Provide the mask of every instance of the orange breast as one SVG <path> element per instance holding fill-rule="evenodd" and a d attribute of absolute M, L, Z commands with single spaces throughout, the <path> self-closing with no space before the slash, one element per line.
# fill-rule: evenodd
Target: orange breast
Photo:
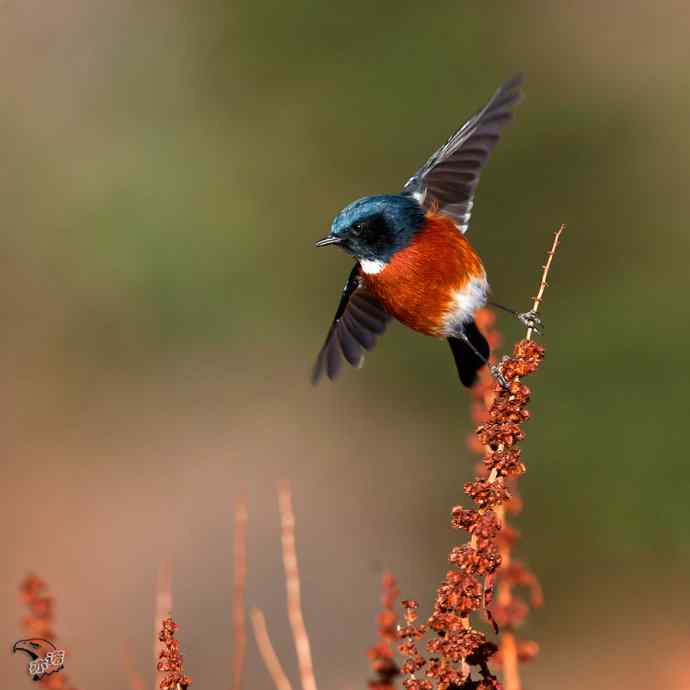
<path fill-rule="evenodd" d="M 445 316 L 452 307 L 455 292 L 462 289 L 472 277 L 483 275 L 484 269 L 478 256 L 469 243 L 449 218 L 441 214 L 428 213 L 424 225 L 407 247 L 397 252 L 383 270 L 375 274 L 362 274 L 368 290 L 376 296 L 390 314 L 413 330 L 429 335 L 441 336 Z"/>

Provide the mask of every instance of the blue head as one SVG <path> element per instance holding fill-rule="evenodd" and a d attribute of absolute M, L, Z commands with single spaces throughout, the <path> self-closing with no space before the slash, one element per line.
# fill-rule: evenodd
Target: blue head
<path fill-rule="evenodd" d="M 415 199 L 406 195 L 380 195 L 361 198 L 346 207 L 335 216 L 329 236 L 318 242 L 317 246 L 336 244 L 357 259 L 388 262 L 395 252 L 405 247 L 423 224 L 425 212 Z"/>

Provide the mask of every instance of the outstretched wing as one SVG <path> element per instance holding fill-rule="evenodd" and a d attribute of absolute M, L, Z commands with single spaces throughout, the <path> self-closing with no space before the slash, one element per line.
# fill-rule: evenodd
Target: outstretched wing
<path fill-rule="evenodd" d="M 363 364 L 365 350 L 372 350 L 377 342 L 377 337 L 383 333 L 391 317 L 380 304 L 361 283 L 359 263 L 353 269 L 343 290 L 340 302 L 333 321 L 323 345 L 317 357 L 312 373 L 311 381 L 315 385 L 324 373 L 332 380 L 339 374 L 343 359 L 356 368 Z"/>
<path fill-rule="evenodd" d="M 427 209 L 436 208 L 454 219 L 460 231 L 464 233 L 468 227 L 475 192 L 481 170 L 499 139 L 501 130 L 512 118 L 511 108 L 521 99 L 520 87 L 523 79 L 521 74 L 501 85 L 485 106 L 454 133 L 408 181 L 402 191 L 412 195 Z"/>

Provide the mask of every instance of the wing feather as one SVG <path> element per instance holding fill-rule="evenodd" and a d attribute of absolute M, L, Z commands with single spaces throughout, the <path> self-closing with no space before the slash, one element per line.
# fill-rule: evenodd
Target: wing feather
<path fill-rule="evenodd" d="M 415 196 L 426 209 L 435 208 L 452 217 L 461 232 L 465 232 L 468 227 L 473 201 L 481 170 L 500 138 L 502 129 L 512 118 L 512 108 L 521 98 L 520 87 L 523 81 L 523 76 L 519 75 L 501 85 L 485 106 L 458 129 L 451 136 L 408 181 L 402 191 Z"/>
<path fill-rule="evenodd" d="M 353 269 L 344 288 L 338 308 L 324 343 L 318 355 L 312 371 L 312 383 L 316 384 L 324 373 L 331 381 L 341 372 L 343 359 L 354 367 L 360 367 L 364 359 L 364 352 L 372 350 L 376 344 L 378 336 L 382 335 L 391 317 L 380 304 L 361 283 L 358 263 Z"/>

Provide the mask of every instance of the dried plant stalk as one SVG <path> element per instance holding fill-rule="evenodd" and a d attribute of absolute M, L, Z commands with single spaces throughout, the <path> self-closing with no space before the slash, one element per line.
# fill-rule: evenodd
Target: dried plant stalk
<path fill-rule="evenodd" d="M 310 643 L 303 616 L 301 601 L 300 582 L 294 532 L 295 522 L 290 487 L 288 482 L 280 482 L 278 491 L 279 507 L 281 523 L 281 533 L 282 549 L 286 586 L 288 615 L 293 635 L 300 674 L 302 690 L 317 690 L 313 668 Z"/>
<path fill-rule="evenodd" d="M 172 565 L 169 559 L 160 562 L 159 566 L 156 589 L 154 619 L 154 643 L 153 648 L 154 660 L 154 664 L 158 664 L 161 651 L 160 631 L 162 630 L 164 620 L 172 614 Z M 160 673 L 157 672 L 154 683 L 154 690 L 157 690 L 162 679 Z"/>
<path fill-rule="evenodd" d="M 562 234 L 565 230 L 566 226 L 562 224 L 555 233 L 551 248 L 547 255 L 547 260 L 543 268 L 542 276 L 537 294 L 534 298 L 532 309 L 535 315 L 538 314 L 543 299 L 544 291 L 548 285 L 547 280 L 551 267 L 553 259 L 558 248 Z M 534 332 L 532 328 L 528 328 L 525 340 L 531 340 Z"/>
<path fill-rule="evenodd" d="M 245 597 L 246 565 L 246 529 L 248 518 L 246 496 L 241 496 L 237 501 L 235 508 L 234 523 L 234 571 L 233 594 L 233 632 L 234 642 L 231 674 L 232 680 L 231 686 L 232 690 L 240 690 L 244 668 L 246 648 L 245 613 L 244 603 Z"/>
<path fill-rule="evenodd" d="M 505 690 L 519 690 L 522 686 L 519 673 L 517 649 L 516 641 L 514 633 L 510 631 L 502 631 L 501 636 L 501 640 L 499 649 L 502 656 L 502 666 Z"/>
<path fill-rule="evenodd" d="M 54 625 L 55 598 L 49 591 L 47 583 L 41 578 L 33 574 L 29 574 L 20 585 L 20 600 L 28 609 L 28 614 L 21 618 L 21 626 L 26 634 L 31 638 L 41 638 L 57 644 L 57 636 Z M 64 669 L 41 678 L 36 682 L 40 687 L 52 690 L 76 690 Z"/>
<path fill-rule="evenodd" d="M 492 661 L 500 664 L 503 674 L 505 690 L 521 690 L 522 686 L 519 673 L 519 663 L 531 660 L 538 652 L 539 647 L 535 641 L 519 641 L 512 629 L 523 622 L 528 612 L 527 602 L 514 598 L 513 589 L 516 585 L 526 587 L 530 590 L 532 607 L 541 606 L 543 599 L 541 587 L 536 576 L 521 563 L 512 559 L 511 548 L 518 535 L 509 527 L 507 520 L 508 513 L 518 513 L 521 509 L 521 501 L 517 498 L 516 481 L 517 477 L 513 477 L 510 486 L 514 499 L 496 508 L 496 512 L 501 528 L 498 538 L 501 566 L 497 573 L 497 589 L 496 606 L 492 613 L 501 626 L 499 649 Z M 532 311 L 536 315 L 540 308 L 547 285 L 547 278 L 565 226 L 561 225 L 555 233 L 551 248 L 548 253 L 537 293 L 533 301 Z M 529 341 L 533 338 L 534 329 L 528 328 L 524 341 Z"/>
<path fill-rule="evenodd" d="M 457 505 L 452 512 L 452 525 L 469 533 L 469 542 L 451 549 L 449 560 L 457 569 L 449 571 L 438 589 L 433 612 L 426 624 L 416 625 L 418 603 L 412 600 L 403 601 L 406 624 L 398 631 L 402 641 L 398 649 L 407 658 L 401 670 L 408 675 L 403 684 L 408 690 L 445 690 L 452 686 L 454 690 L 498 690 L 501 686 L 487 664 L 498 647 L 472 625 L 472 615 L 483 609 L 498 632 L 491 606 L 495 576 L 503 561 L 498 536 L 504 526 L 501 521 L 502 511 L 511 499 L 510 481 L 526 471 L 517 445 L 524 439 L 522 425 L 530 416 L 526 409 L 531 393 L 521 379 L 535 372 L 543 359 L 544 349 L 532 340 L 532 329 L 528 329 L 527 337 L 515 345 L 512 357 L 503 359 L 501 369 L 508 386 L 493 385 L 493 396 L 484 420 L 476 430 L 479 444 L 484 447 L 483 467 L 474 480 L 464 485 L 465 492 L 474 502 L 476 508 L 466 509 Z M 514 636 L 504 637 L 505 690 L 519 690 L 520 682 L 517 673 L 517 651 Z M 551 263 L 563 230 L 563 226 L 555 235 L 533 307 L 535 316 L 541 304 Z M 436 635 L 426 643 L 427 658 L 420 651 L 417 644 L 429 631 Z M 421 679 L 416 676 L 423 668 L 426 678 Z M 472 677 L 475 671 L 481 678 Z M 515 564 L 507 566 L 515 570 Z"/>
<path fill-rule="evenodd" d="M 175 632 L 179 628 L 170 616 L 163 620 L 158 639 L 163 643 L 163 647 L 159 654 L 156 669 L 164 675 L 159 685 L 160 690 L 185 690 L 192 683 L 192 679 L 184 674 L 183 658 L 180 652 L 179 641 L 175 639 Z"/>
<path fill-rule="evenodd" d="M 508 513 L 517 514 L 522 509 L 517 491 L 517 483 L 515 477 L 508 477 L 505 482 L 511 494 L 511 500 L 494 508 L 500 529 L 496 537 L 501 564 L 496 573 L 496 602 L 492 609 L 492 616 L 500 627 L 499 650 L 491 658 L 491 664 L 501 666 L 505 690 L 516 690 L 520 689 L 518 661 L 528 661 L 538 653 L 538 645 L 532 641 L 518 641 L 512 631 L 513 627 L 523 621 L 529 610 L 526 602 L 513 596 L 513 585 L 528 585 L 532 591 L 532 606 L 541 605 L 541 591 L 536 577 L 517 561 L 513 561 L 511 552 L 520 535 L 508 524 Z M 473 399 L 471 410 L 473 420 L 480 425 L 489 421 L 491 405 L 495 397 L 493 378 L 488 370 L 484 369 L 477 384 L 472 391 Z M 476 323 L 489 342 L 494 352 L 497 348 L 501 338 L 495 328 L 495 314 L 488 309 L 482 309 L 475 316 Z M 484 459 L 487 450 L 474 433 L 468 440 L 469 448 Z M 481 460 L 477 470 L 477 475 L 487 478 L 489 473 Z"/>
<path fill-rule="evenodd" d="M 264 614 L 259 609 L 252 609 L 250 615 L 252 623 L 255 640 L 261 656 L 277 690 L 292 690 L 291 684 L 287 676 L 284 671 L 279 659 L 271 642 L 266 625 Z"/>
<path fill-rule="evenodd" d="M 368 683 L 370 690 L 393 690 L 395 678 L 400 675 L 400 670 L 394 658 L 393 642 L 397 639 L 397 616 L 395 607 L 399 592 L 395 578 L 389 573 L 384 573 L 382 580 L 382 595 L 381 599 L 382 609 L 377 618 L 379 642 L 369 649 L 368 654 L 372 671 L 377 675 Z"/>

